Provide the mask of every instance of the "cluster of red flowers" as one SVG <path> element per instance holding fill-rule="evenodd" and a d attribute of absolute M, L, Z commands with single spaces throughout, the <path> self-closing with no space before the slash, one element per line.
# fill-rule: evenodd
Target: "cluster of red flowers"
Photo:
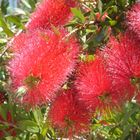
<path fill-rule="evenodd" d="M 139 36 L 135 37 L 131 34 L 125 33 L 121 34 L 116 40 L 115 37 L 111 37 L 105 48 L 104 48 L 95 55 L 95 59 L 89 62 L 87 61 L 78 64 L 79 44 L 75 36 L 67 37 L 67 31 L 62 26 L 68 21 L 71 16 L 70 8 L 77 4 L 72 0 L 44 0 L 42 4 L 39 5 L 37 9 L 33 14 L 30 21 L 27 25 L 27 29 L 25 33 L 22 33 L 14 38 L 14 40 L 12 44 L 14 53 L 14 57 L 9 63 L 9 69 L 13 83 L 13 89 L 16 93 L 20 87 L 24 87 L 26 89 L 21 101 L 23 103 L 32 106 L 40 105 L 51 102 L 51 106 L 49 114 L 49 118 L 52 125 L 62 131 L 66 129 L 68 135 L 77 134 L 88 130 L 90 121 L 90 116 L 97 108 L 101 109 L 109 106 L 109 107 L 121 105 L 126 101 L 130 101 L 133 97 L 137 96 L 139 90 L 137 84 L 139 84 L 140 72 L 140 47 Z M 140 10 L 140 4 L 136 4 L 128 14 L 128 25 L 132 26 L 128 29 L 136 32 L 135 28 L 139 28 L 138 23 L 140 21 L 134 21 L 133 18 Z M 62 85 L 68 81 L 68 77 L 71 76 L 77 65 L 78 68 L 77 72 L 76 70 L 74 85 L 75 89 L 63 90 Z"/>
<path fill-rule="evenodd" d="M 86 109 L 83 108 L 76 103 L 74 96 L 75 91 L 62 91 L 62 87 L 68 79 L 74 70 L 76 65 L 79 52 L 79 45 L 78 41 L 75 36 L 67 36 L 68 33 L 66 29 L 63 28 L 63 26 L 72 16 L 72 15 L 69 9 L 77 4 L 72 0 L 44 0 L 38 7 L 36 11 L 32 14 L 30 22 L 27 25 L 27 30 L 14 37 L 12 44 L 12 51 L 14 52 L 13 59 L 9 63 L 8 69 L 11 75 L 12 83 L 12 90 L 17 94 L 20 88 L 23 87 L 25 90 L 25 92 L 20 99 L 15 100 L 27 105 L 33 107 L 37 105 L 42 105 L 51 102 L 52 104 L 49 117 L 52 124 L 55 127 L 64 129 L 66 126 L 68 134 L 71 135 L 74 133 L 81 132 L 81 130 L 87 130 L 87 124 L 89 121 Z M 70 122 L 72 122 L 71 126 L 69 129 Z"/>
<path fill-rule="evenodd" d="M 82 63 L 80 67 L 77 75 L 76 86 L 78 90 L 79 101 L 86 104 L 87 108 L 91 109 L 92 111 L 96 109 L 96 108 L 100 108 L 116 106 L 121 105 L 126 101 L 131 101 L 131 100 L 135 95 L 136 97 L 137 86 L 140 76 L 140 41 L 130 34 L 126 33 L 123 33 L 118 39 L 118 40 L 113 37 L 111 37 L 108 43 L 104 49 L 103 49 L 95 55 L 95 60 L 87 63 Z"/>

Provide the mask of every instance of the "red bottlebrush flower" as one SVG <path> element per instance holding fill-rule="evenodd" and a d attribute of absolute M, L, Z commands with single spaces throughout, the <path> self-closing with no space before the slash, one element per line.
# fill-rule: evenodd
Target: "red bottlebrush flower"
<path fill-rule="evenodd" d="M 97 58 L 93 61 L 82 63 L 79 69 L 79 72 L 77 73 L 77 77 L 75 85 L 76 85 L 78 92 L 78 97 L 80 102 L 85 104 L 87 108 L 91 110 L 92 111 L 96 110 L 97 108 L 101 108 L 107 106 L 111 104 L 112 106 L 113 102 L 111 98 L 112 94 L 111 87 L 111 82 L 110 78 L 107 73 L 105 69 L 103 61 L 99 58 Z"/>
<path fill-rule="evenodd" d="M 18 51 L 23 47 L 25 46 L 26 41 L 28 37 L 28 34 L 24 33 L 20 33 L 20 34 L 14 37 L 10 45 L 11 45 L 11 48 L 9 48 L 13 51 Z"/>
<path fill-rule="evenodd" d="M 7 45 L 10 45 L 11 48 L 10 49 L 14 52 L 19 52 L 21 49 L 21 52 L 23 47 L 24 49 L 26 46 L 29 47 L 28 45 L 30 41 L 31 44 L 30 40 L 33 40 L 34 41 L 36 36 L 40 35 L 39 34 L 39 28 L 37 31 L 27 32 L 25 33 L 23 32 L 17 35 L 11 40 L 10 44 Z M 44 32 L 43 31 L 43 30 L 40 29 L 40 31 Z"/>
<path fill-rule="evenodd" d="M 37 8 L 36 10 L 31 17 L 31 19 L 29 23 L 28 22 L 27 27 L 30 31 L 31 30 L 39 28 L 43 28 L 47 29 L 51 27 L 52 25 L 56 27 L 60 25 L 64 25 L 68 20 L 71 16 L 71 7 L 75 6 L 75 4 L 74 0 L 44 0 Z"/>
<path fill-rule="evenodd" d="M 75 94 L 75 90 L 66 90 L 68 91 L 63 91 L 56 99 L 52 105 L 50 110 L 49 113 L 49 118 L 52 125 L 56 128 L 57 128 L 61 131 L 66 135 L 68 134 L 68 136 L 73 136 L 71 135 L 82 133 L 87 131 L 89 126 L 89 114 L 88 114 L 86 109 L 82 106 L 79 106 L 79 105 L 74 95 Z"/>
<path fill-rule="evenodd" d="M 131 9 L 131 10 L 127 12 L 126 17 L 126 23 L 130 31 L 132 31 L 138 35 L 139 38 L 140 36 L 140 2 L 139 2 L 135 4 L 134 4 Z"/>
<path fill-rule="evenodd" d="M 17 89 L 24 86 L 26 90 L 26 93 L 23 98 L 23 103 L 27 103 L 30 105 L 38 105 L 50 100 L 53 98 L 55 93 L 60 87 L 68 78 L 68 77 L 74 69 L 76 63 L 76 59 L 78 55 L 79 49 L 79 45 L 77 42 L 76 38 L 72 37 L 63 39 L 66 35 L 66 31 L 62 30 L 58 33 L 55 33 L 51 31 L 41 31 L 39 30 L 32 33 L 31 34 L 26 41 L 26 43 L 22 50 L 14 54 L 14 58 L 9 62 L 9 70 L 11 74 L 12 79 L 14 88 Z"/>
<path fill-rule="evenodd" d="M 5 131 L 8 135 L 9 133 L 9 136 L 14 136 L 12 137 L 16 136 L 16 131 L 15 131 L 13 126 L 14 124 L 13 120 L 12 119 L 11 113 L 9 112 L 7 112 L 7 114 L 6 121 L 0 114 L 0 124 L 5 125 L 6 123 L 7 128 L 6 128 L 2 130 L 0 130 L 0 138 L 3 138 L 5 135 Z"/>
<path fill-rule="evenodd" d="M 104 50 L 103 50 L 101 55 L 103 56 L 107 66 L 107 70 L 110 74 L 113 80 L 113 89 L 117 91 L 118 90 L 122 91 L 119 93 L 121 94 L 117 94 L 113 97 L 115 98 L 119 98 L 123 100 L 130 100 L 134 95 L 135 85 L 140 77 L 140 42 L 133 36 L 129 33 L 130 34 L 126 33 L 125 34 L 120 36 L 119 41 L 117 39 L 113 38 L 112 37 Z"/>

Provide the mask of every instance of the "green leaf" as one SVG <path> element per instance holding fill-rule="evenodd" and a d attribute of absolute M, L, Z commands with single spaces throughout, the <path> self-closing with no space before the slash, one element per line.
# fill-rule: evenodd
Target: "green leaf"
<path fill-rule="evenodd" d="M 75 17 L 79 18 L 82 22 L 83 24 L 85 22 L 85 18 L 84 15 L 83 15 L 81 10 L 76 8 L 71 8 L 71 10 Z"/>
<path fill-rule="evenodd" d="M 41 111 L 40 108 L 36 108 L 33 110 L 33 114 L 36 122 L 37 122 L 38 126 L 40 126 L 40 128 L 43 124 L 43 116 Z"/>
<path fill-rule="evenodd" d="M 118 0 L 118 5 L 122 7 L 123 8 L 125 8 L 126 4 L 127 6 L 128 1 L 126 0 Z"/>
<path fill-rule="evenodd" d="M 9 1 L 7 0 L 2 0 L 1 3 L 1 10 L 3 14 L 6 14 L 7 12 L 7 8 L 9 5 Z"/>
<path fill-rule="evenodd" d="M 22 120 L 24 121 L 19 121 L 18 124 L 19 128 L 23 130 L 24 131 L 28 131 L 32 133 L 38 133 L 39 132 L 39 128 L 37 124 L 33 121 L 29 120 Z"/>
<path fill-rule="evenodd" d="M 26 12 L 23 10 L 19 8 L 16 8 L 14 11 L 15 14 L 24 15 L 26 15 Z"/>
<path fill-rule="evenodd" d="M 133 127 L 133 125 L 132 124 L 126 125 L 125 123 L 126 128 L 123 132 L 122 136 L 121 136 L 120 140 L 125 140 L 128 135 L 129 135 L 130 131 Z"/>
<path fill-rule="evenodd" d="M 0 122 L 0 131 L 8 128 L 10 126 L 8 126 L 4 124 L 1 124 Z"/>
<path fill-rule="evenodd" d="M 3 108 L 6 106 L 0 106 L 0 117 L 1 115 L 3 119 L 6 120 L 7 118 L 7 108 Z"/>
<path fill-rule="evenodd" d="M 32 8 L 32 10 L 34 10 L 36 6 L 37 0 L 28 0 L 28 2 Z"/>
<path fill-rule="evenodd" d="M 3 38 L 0 39 L 0 44 L 6 43 L 7 41 L 7 39 Z"/>
<path fill-rule="evenodd" d="M 44 126 L 41 132 L 42 135 L 45 136 L 46 136 L 47 130 L 48 132 L 48 127 L 45 126 L 45 128 Z"/>
<path fill-rule="evenodd" d="M 98 5 L 99 13 L 102 14 L 102 12 L 103 4 L 101 0 L 98 0 Z"/>
<path fill-rule="evenodd" d="M 27 8 L 31 9 L 31 7 L 29 3 L 25 0 L 21 0 L 21 1 Z"/>
<path fill-rule="evenodd" d="M 24 27 L 25 26 L 21 23 L 21 19 L 17 16 L 11 15 L 7 16 L 6 15 L 5 19 L 13 23 L 18 26 Z"/>
<path fill-rule="evenodd" d="M 0 13 L 0 27 L 2 27 L 4 32 L 10 37 L 11 37 L 15 34 L 8 28 L 8 26 L 5 21 L 3 16 L 2 15 L 1 10 Z"/>
<path fill-rule="evenodd" d="M 117 23 L 117 21 L 115 20 L 110 20 L 109 22 L 111 26 L 115 26 Z"/>
<path fill-rule="evenodd" d="M 116 14 L 118 12 L 118 8 L 115 4 L 113 7 L 112 5 L 112 9 Z"/>

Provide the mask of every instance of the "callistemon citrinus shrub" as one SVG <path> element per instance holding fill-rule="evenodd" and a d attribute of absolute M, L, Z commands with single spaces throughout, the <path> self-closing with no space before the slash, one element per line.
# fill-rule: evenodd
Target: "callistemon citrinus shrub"
<path fill-rule="evenodd" d="M 10 9 L 12 1 L 8 2 L 2 1 L 1 5 L 0 22 L 0 46 L 0 131 L 0 139 L 5 139 L 40 140 L 51 139 L 55 140 L 60 139 L 84 139 L 88 140 L 92 139 L 113 140 L 140 139 L 140 46 L 140 39 L 139 30 L 140 22 L 139 17 L 140 7 L 140 3 L 133 0 L 121 0 L 117 1 L 113 0 L 91 0 L 87 1 L 83 0 L 31 0 L 33 1 L 25 0 L 18 3 L 16 9 Z"/>

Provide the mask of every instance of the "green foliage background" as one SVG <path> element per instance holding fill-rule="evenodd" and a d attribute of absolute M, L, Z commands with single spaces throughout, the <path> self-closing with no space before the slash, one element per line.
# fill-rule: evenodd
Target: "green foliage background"
<path fill-rule="evenodd" d="M 0 130 L 6 130 L 9 126 L 13 127 L 16 131 L 16 137 L 12 137 L 9 132 L 5 131 L 5 138 L 0 138 L 0 139 L 13 140 L 54 140 L 60 138 L 61 140 L 61 137 L 49 124 L 47 120 L 47 115 L 48 107 L 44 106 L 40 108 L 39 107 L 29 111 L 14 103 L 9 90 L 10 81 L 8 73 L 6 68 L 8 61 L 12 56 L 12 54 L 9 50 L 9 45 L 6 45 L 16 33 L 21 31 L 25 29 L 25 25 L 29 18 L 32 11 L 34 11 L 35 6 L 38 1 L 36 0 L 22 0 L 18 3 L 18 7 L 14 8 L 14 9 L 9 6 L 9 0 L 2 0 L 0 10 L 0 94 L 4 94 L 8 100 L 0 106 L 0 114 L 6 121 L 0 121 Z M 119 33 L 124 31 L 126 27 L 124 23 L 125 17 L 125 13 L 131 6 L 136 0 L 98 0 L 96 6 L 94 0 L 84 1 L 81 0 L 79 8 L 73 8 L 72 12 L 74 16 L 73 20 L 68 23 L 65 27 L 69 29 L 70 35 L 76 33 L 83 47 L 84 53 L 81 54 L 81 59 L 85 59 L 85 54 L 88 50 L 89 54 L 89 60 L 94 58 L 94 53 L 96 49 L 102 47 L 107 41 L 110 34 L 110 30 L 111 28 L 111 33 L 117 36 Z M 94 116 L 92 120 L 91 130 L 88 135 L 84 135 L 79 137 L 75 136 L 74 139 L 99 140 L 140 140 L 140 107 L 135 101 L 131 101 L 133 102 L 126 103 L 124 107 L 120 109 L 112 110 L 107 109 L 106 113 L 102 117 Z M 10 112 L 12 116 L 12 121 L 7 123 L 6 119 L 7 112 Z M 108 14 L 104 21 L 102 18 L 105 13 L 109 13 Z M 98 21 L 96 15 L 98 12 L 100 15 Z M 86 11 L 85 9 L 90 9 Z"/>

